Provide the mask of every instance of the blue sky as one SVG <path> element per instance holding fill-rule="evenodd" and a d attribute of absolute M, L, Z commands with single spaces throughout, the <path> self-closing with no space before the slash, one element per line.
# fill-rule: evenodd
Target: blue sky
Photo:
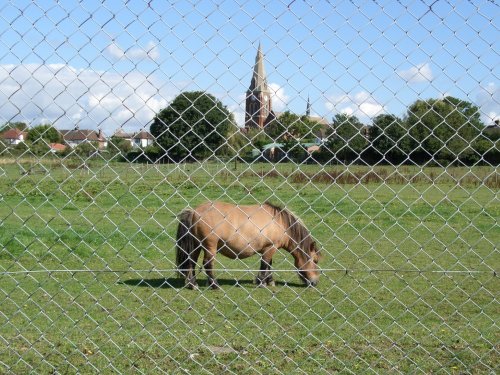
<path fill-rule="evenodd" d="M 120 2 L 114 1 L 65 1 L 60 4 L 50 1 L 17 1 L 0 3 L 0 122 L 20 120 L 35 125 L 42 122 L 52 122 L 59 128 L 100 128 L 110 135 L 117 129 L 134 130 L 148 127 L 153 115 L 183 90 L 203 90 L 214 94 L 229 107 L 241 125 L 244 117 L 244 94 L 249 85 L 257 47 L 261 43 L 265 57 L 265 65 L 274 98 L 274 110 L 304 113 L 308 95 L 311 100 L 313 113 L 330 119 L 338 112 L 354 114 L 368 124 L 375 115 L 386 112 L 403 116 L 408 105 L 416 100 L 451 95 L 473 102 L 480 107 L 483 120 L 488 124 L 500 116 L 499 63 L 499 7 L 492 2 L 402 1 L 273 1 L 269 2 L 247 1 L 153 1 Z"/>

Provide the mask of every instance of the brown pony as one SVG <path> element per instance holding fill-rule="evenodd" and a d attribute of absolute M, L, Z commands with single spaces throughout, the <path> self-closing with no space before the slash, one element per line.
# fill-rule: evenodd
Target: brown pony
<path fill-rule="evenodd" d="M 205 251 L 203 263 L 210 287 L 215 289 L 219 287 L 213 273 L 213 265 L 217 251 L 232 259 L 243 259 L 258 253 L 262 255 L 260 270 L 256 279 L 257 285 L 274 285 L 271 271 L 272 257 L 280 247 L 292 254 L 301 279 L 306 285 L 315 286 L 319 278 L 319 272 L 317 266 L 319 255 L 315 242 L 306 228 L 294 215 L 287 210 L 267 203 L 260 205 L 243 206 L 220 202 L 207 202 L 195 208 L 183 211 L 179 216 L 179 223 L 177 234 L 176 263 L 180 275 L 185 278 L 186 286 L 191 289 L 197 288 L 195 269 L 201 250 Z"/>

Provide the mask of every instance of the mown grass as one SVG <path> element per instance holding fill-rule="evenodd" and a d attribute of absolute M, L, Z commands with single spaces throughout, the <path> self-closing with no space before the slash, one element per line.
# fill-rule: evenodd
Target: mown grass
<path fill-rule="evenodd" d="M 76 162 L 46 162 L 41 169 L 34 161 L 14 161 L 0 165 L 0 372 L 72 373 L 76 372 L 213 373 L 226 371 L 247 374 L 259 373 L 408 372 L 490 373 L 499 371 L 498 301 L 500 253 L 498 186 L 494 184 L 499 172 L 493 168 L 352 167 L 346 170 L 339 167 L 297 166 L 289 164 L 223 165 L 215 163 L 149 166 L 91 162 L 89 168 L 79 168 Z M 297 279 L 289 254 L 279 253 L 274 260 L 276 287 L 262 290 L 251 284 L 260 260 L 256 257 L 241 262 L 218 258 L 217 274 L 223 290 L 209 291 L 200 272 L 201 291 L 184 290 L 173 269 L 176 213 L 209 199 L 219 199 L 241 203 L 269 201 L 284 205 L 300 216 L 324 248 L 320 265 L 325 269 L 317 288 L 304 288 Z"/>

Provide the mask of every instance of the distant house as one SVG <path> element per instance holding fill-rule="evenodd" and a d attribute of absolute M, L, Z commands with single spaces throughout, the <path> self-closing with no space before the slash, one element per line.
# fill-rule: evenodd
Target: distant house
<path fill-rule="evenodd" d="M 133 140 L 134 144 L 139 147 L 144 148 L 154 143 L 154 137 L 148 132 L 144 131 L 140 131 L 134 135 Z"/>
<path fill-rule="evenodd" d="M 64 151 L 67 147 L 67 146 L 60 143 L 49 143 L 50 151 L 54 153 L 59 152 L 60 152 Z"/>
<path fill-rule="evenodd" d="M 112 137 L 115 138 L 123 139 L 129 141 L 132 146 L 132 141 L 133 133 L 128 133 L 121 130 L 119 130 L 115 132 Z"/>
<path fill-rule="evenodd" d="M 0 134 L 0 138 L 4 140 L 6 144 L 16 145 L 25 141 L 27 137 L 27 132 L 22 131 L 16 128 L 12 128 Z"/>
<path fill-rule="evenodd" d="M 154 143 L 154 138 L 148 131 L 141 130 L 140 132 L 132 133 L 127 133 L 122 131 L 118 131 L 112 136 L 114 137 L 124 139 L 130 142 L 132 147 L 137 147 L 144 148 Z"/>
<path fill-rule="evenodd" d="M 76 129 L 72 130 L 61 130 L 60 133 L 61 133 L 65 143 L 69 146 L 73 148 L 85 142 L 96 142 L 99 149 L 104 149 L 107 145 L 107 141 L 104 135 L 101 130 L 97 131 L 91 130 L 85 130 Z"/>

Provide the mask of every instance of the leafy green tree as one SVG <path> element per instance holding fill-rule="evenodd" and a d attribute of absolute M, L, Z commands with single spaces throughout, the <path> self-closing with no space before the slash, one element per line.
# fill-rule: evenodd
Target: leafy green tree
<path fill-rule="evenodd" d="M 28 126 L 26 123 L 22 122 L 8 122 L 1 126 L 0 127 L 0 133 L 6 131 L 10 129 L 18 129 L 22 131 L 26 131 L 28 130 Z"/>
<path fill-rule="evenodd" d="M 223 152 L 222 147 L 226 141 L 229 129 L 234 125 L 233 116 L 223 104 L 212 95 L 201 91 L 185 92 L 178 95 L 170 105 L 158 113 L 153 122 L 150 129 L 152 134 L 156 139 L 159 146 L 161 146 L 169 159 L 177 161 L 191 159 L 200 160 Z"/>
<path fill-rule="evenodd" d="M 78 155 L 84 157 L 89 157 L 94 155 L 98 153 L 99 151 L 99 146 L 97 142 L 83 142 L 79 144 L 74 148 L 74 152 Z"/>
<path fill-rule="evenodd" d="M 496 120 L 495 122 L 495 126 L 488 129 L 483 129 L 483 131 L 482 132 L 485 137 L 493 141 L 496 141 L 500 139 L 500 120 Z"/>
<path fill-rule="evenodd" d="M 500 165 L 500 139 L 495 140 L 497 141 L 491 141 L 491 144 L 487 145 L 487 149 L 485 153 L 481 153 L 482 158 L 486 163 L 491 165 L 496 166 Z"/>
<path fill-rule="evenodd" d="M 50 150 L 50 148 L 48 144 L 44 142 L 37 142 L 35 143 L 28 143 L 29 145 L 29 150 L 33 155 L 42 156 L 47 154 Z"/>
<path fill-rule="evenodd" d="M 238 156 L 243 159 L 247 154 L 251 152 L 252 147 L 252 143 L 247 134 L 240 130 L 235 127 L 229 132 L 227 140 L 227 152 L 226 152 L 228 156 Z"/>
<path fill-rule="evenodd" d="M 276 142 L 283 142 L 287 140 L 295 138 L 298 134 L 304 132 L 303 125 L 300 120 L 299 116 L 290 112 L 291 111 L 286 111 L 278 117 L 274 118 L 270 123 L 266 125 L 265 132 Z"/>
<path fill-rule="evenodd" d="M 478 107 L 469 102 L 452 97 L 446 97 L 442 99 L 418 100 L 408 108 L 406 122 L 414 151 L 411 157 L 418 162 L 425 162 L 432 160 L 445 164 L 458 161 L 468 162 L 469 158 L 474 152 L 471 147 L 472 142 L 478 137 L 484 125 L 481 121 Z"/>
<path fill-rule="evenodd" d="M 252 149 L 262 150 L 265 145 L 273 142 L 273 140 L 264 130 L 255 128 L 244 131 L 235 127 L 228 136 L 227 143 L 228 155 L 233 156 L 237 156 L 241 159 L 251 158 Z"/>
<path fill-rule="evenodd" d="M 403 161 L 410 150 L 409 140 L 407 136 L 407 131 L 403 120 L 391 114 L 382 114 L 377 116 L 373 119 L 373 123 L 369 133 L 373 149 L 383 160 L 393 163 L 397 163 Z"/>
<path fill-rule="evenodd" d="M 62 143 L 63 139 L 61 134 L 56 128 L 49 124 L 45 124 L 43 125 L 39 125 L 32 128 L 28 131 L 27 141 L 31 142 L 32 144 L 36 144 L 42 142 L 46 144 L 53 143 Z"/>
<path fill-rule="evenodd" d="M 356 116 L 349 115 L 341 113 L 334 116 L 332 126 L 327 135 L 329 140 L 326 143 L 321 152 L 323 153 L 321 159 L 345 163 L 351 163 L 359 159 L 360 155 L 367 146 L 368 142 L 367 137 L 362 133 L 363 125 Z"/>
<path fill-rule="evenodd" d="M 312 121 L 306 116 L 301 116 L 294 114 L 289 111 L 287 111 L 282 114 L 271 121 L 265 128 L 266 133 L 276 142 L 288 142 L 294 140 L 303 140 L 307 138 L 314 138 L 314 132 L 320 125 L 317 123 Z"/>
<path fill-rule="evenodd" d="M 320 130 L 324 128 L 324 125 L 316 121 L 310 119 L 306 116 L 302 116 L 302 120 L 305 124 L 307 129 L 307 133 L 303 135 L 303 139 L 305 140 L 309 140 L 311 141 L 316 139 L 317 135 L 320 131 Z"/>
<path fill-rule="evenodd" d="M 249 139 L 248 140 L 254 148 L 261 150 L 264 146 L 265 145 L 273 142 L 273 140 L 264 130 L 260 129 L 249 129 L 247 133 L 245 135 L 245 139 Z"/>
<path fill-rule="evenodd" d="M 162 158 L 163 152 L 162 148 L 156 143 L 152 143 L 154 144 L 149 145 L 144 149 L 144 153 L 146 160 L 150 162 L 154 162 Z M 128 156 L 126 158 L 130 160 Z"/>
<path fill-rule="evenodd" d="M 473 153 L 471 157 L 471 161 L 474 162 L 485 163 L 490 165 L 497 166 L 500 164 L 500 139 L 494 140 L 490 139 L 486 137 L 480 137 L 473 142 L 472 147 Z"/>
<path fill-rule="evenodd" d="M 129 152 L 132 150 L 132 146 L 129 140 L 119 137 L 113 136 L 109 139 L 107 149 L 110 153 L 111 155 L 115 155 L 120 154 L 124 156 Z"/>
<path fill-rule="evenodd" d="M 21 142 L 14 146 L 14 150 L 15 150 L 17 154 L 22 154 L 29 150 L 29 145 L 25 142 Z"/>
<path fill-rule="evenodd" d="M 296 163 L 300 163 L 307 159 L 308 153 L 306 147 L 301 143 L 297 140 L 292 140 L 284 143 L 283 147 L 283 151 L 285 152 L 287 159 Z"/>

